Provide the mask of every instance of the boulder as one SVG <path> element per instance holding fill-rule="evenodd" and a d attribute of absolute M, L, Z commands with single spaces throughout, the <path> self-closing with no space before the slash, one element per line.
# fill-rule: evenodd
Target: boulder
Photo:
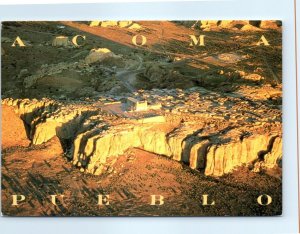
<path fill-rule="evenodd" d="M 108 49 L 106 48 L 100 48 L 96 49 L 92 49 L 89 54 L 85 59 L 85 63 L 90 64 L 97 62 L 101 62 L 106 59 L 109 58 L 121 58 L 121 56 L 118 56 L 116 55 Z"/>
<path fill-rule="evenodd" d="M 248 24 L 244 25 L 241 29 L 241 31 L 261 31 L 261 29 L 250 24 Z"/>
<path fill-rule="evenodd" d="M 101 27 L 111 27 L 118 26 L 118 21 L 104 21 L 101 23 Z"/>
<path fill-rule="evenodd" d="M 101 21 L 91 21 L 89 26 L 91 27 L 95 27 L 100 25 L 101 23 Z"/>
<path fill-rule="evenodd" d="M 119 27 L 123 28 L 128 27 L 134 23 L 131 21 L 119 21 L 118 24 Z"/>
<path fill-rule="evenodd" d="M 232 28 L 234 23 L 234 20 L 222 20 L 220 24 L 219 25 L 220 27 L 225 28 Z"/>
<path fill-rule="evenodd" d="M 201 24 L 200 28 L 204 30 L 202 31 L 210 31 L 212 29 L 218 29 L 218 22 L 220 21 L 216 20 L 201 20 L 200 24 L 201 22 Z"/>
<path fill-rule="evenodd" d="M 27 76 L 28 76 L 29 72 L 28 69 L 22 69 L 19 74 L 18 77 L 19 78 L 23 78 Z"/>
<path fill-rule="evenodd" d="M 261 20 L 260 27 L 260 28 L 265 29 L 278 29 L 280 25 L 281 22 L 279 21 L 280 22 L 273 20 L 263 20 L 262 22 Z"/>
<path fill-rule="evenodd" d="M 239 29 L 243 27 L 244 25 L 248 24 L 249 21 L 243 20 L 221 20 L 223 21 L 219 22 L 218 26 L 221 28 L 230 29 Z"/>
<path fill-rule="evenodd" d="M 142 28 L 141 25 L 137 24 L 138 23 L 133 23 L 132 25 L 127 28 L 132 29 L 141 29 Z"/>

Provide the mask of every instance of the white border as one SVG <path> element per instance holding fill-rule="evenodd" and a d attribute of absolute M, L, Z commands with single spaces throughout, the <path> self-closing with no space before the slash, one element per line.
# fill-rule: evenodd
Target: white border
<path fill-rule="evenodd" d="M 283 215 L 279 217 L 252 217 L 248 218 L 238 217 L 234 218 L 230 217 L 169 218 L 38 218 L 0 218 L 0 232 L 11 234 L 37 234 L 70 233 L 74 234 L 91 233 L 115 233 L 146 234 L 151 233 L 160 234 L 173 233 L 209 233 L 252 234 L 297 233 L 298 229 L 297 157 L 296 106 L 296 89 L 294 27 L 294 21 L 293 0 L 236 0 L 234 1 L 209 1 L 134 3 L 73 4 L 45 5 L 8 5 L 0 6 L 0 20 L 97 20 L 120 20 L 125 19 L 148 20 L 221 19 L 279 19 L 283 21 L 283 121 L 284 144 L 283 148 L 284 152 L 283 167 Z"/>
<path fill-rule="evenodd" d="M 0 4 L 3 5 L 13 5 L 32 4 L 67 4 L 82 3 L 82 0 L 24 0 L 1 0 Z M 130 3 L 150 2 L 163 2 L 160 0 L 88 0 L 83 3 L 125 3 L 132 2 Z M 164 0 L 164 2 L 214 2 L 229 1 L 233 1 L 231 0 Z"/>

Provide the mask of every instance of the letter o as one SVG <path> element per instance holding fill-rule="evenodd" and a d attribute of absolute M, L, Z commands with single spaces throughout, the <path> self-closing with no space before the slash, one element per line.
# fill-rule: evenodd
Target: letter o
<path fill-rule="evenodd" d="M 132 42 L 133 44 L 137 46 L 142 46 L 146 44 L 147 40 L 147 38 L 145 36 L 141 35 L 135 35 L 134 37 L 133 35 Z M 142 41 L 141 40 L 141 44 L 137 44 L 137 37 L 140 36 Z"/>
<path fill-rule="evenodd" d="M 264 195 L 260 195 L 257 199 L 258 204 L 263 205 L 261 206 L 266 206 L 271 204 L 272 202 L 272 197 L 266 194 L 262 194 Z M 262 201 L 262 198 L 265 196 L 267 199 L 267 203 L 264 204 Z"/>

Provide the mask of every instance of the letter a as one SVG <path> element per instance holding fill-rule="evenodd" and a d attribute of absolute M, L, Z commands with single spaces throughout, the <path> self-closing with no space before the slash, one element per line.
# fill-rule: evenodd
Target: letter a
<path fill-rule="evenodd" d="M 257 43 L 256 45 L 259 46 L 262 44 L 266 45 L 264 46 L 269 46 L 270 45 L 266 38 L 265 38 L 263 34 L 260 39 Z"/>
<path fill-rule="evenodd" d="M 15 47 L 16 46 L 16 42 L 20 47 L 25 47 L 25 45 L 22 40 L 21 40 L 19 36 L 15 39 L 15 40 L 12 45 L 12 47 Z"/>
<path fill-rule="evenodd" d="M 205 46 L 204 41 L 204 39 L 205 35 L 200 35 L 198 40 L 195 36 L 196 35 L 189 35 L 191 39 L 191 41 L 189 45 L 189 46 L 193 46 L 199 44 L 199 46 Z"/>
<path fill-rule="evenodd" d="M 23 195 L 12 195 L 13 200 L 12 205 L 13 206 L 18 206 L 19 204 L 17 203 L 25 200 L 25 196 Z"/>

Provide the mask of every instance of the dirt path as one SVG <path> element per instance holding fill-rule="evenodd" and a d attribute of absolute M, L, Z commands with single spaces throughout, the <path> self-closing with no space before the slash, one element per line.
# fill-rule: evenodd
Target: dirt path
<path fill-rule="evenodd" d="M 143 63 L 143 59 L 139 56 L 135 56 L 138 58 L 139 63 L 136 69 L 132 70 L 134 65 L 124 70 L 122 69 L 121 71 L 117 71 L 116 76 L 117 79 L 121 81 L 125 88 L 130 92 L 135 92 L 136 90 L 132 84 L 134 83 L 136 79 L 136 75 L 143 71 L 142 67 Z"/>

